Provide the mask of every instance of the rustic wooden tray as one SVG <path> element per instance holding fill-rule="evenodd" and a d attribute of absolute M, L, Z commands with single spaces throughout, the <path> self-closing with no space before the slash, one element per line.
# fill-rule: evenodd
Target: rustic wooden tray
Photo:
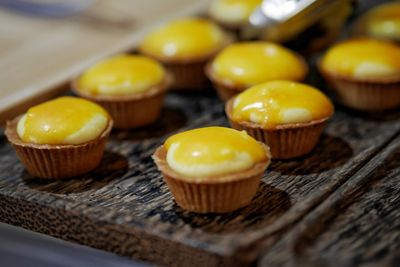
<path fill-rule="evenodd" d="M 335 262 L 338 252 L 348 256 L 350 261 L 356 256 L 347 251 L 366 244 L 351 243 L 353 239 L 373 231 L 376 235 L 370 237 L 379 240 L 387 253 L 398 248 L 399 233 L 384 229 L 400 225 L 395 207 L 398 207 L 399 189 L 394 183 L 399 180 L 400 112 L 372 115 L 357 113 L 340 107 L 329 124 L 318 147 L 308 156 L 292 161 L 274 161 L 264 176 L 258 193 L 250 206 L 225 215 L 201 215 L 184 211 L 176 205 L 150 157 L 167 136 L 175 132 L 208 125 L 227 125 L 222 104 L 212 92 L 186 94 L 169 93 L 161 120 L 154 125 L 138 130 L 113 132 L 102 165 L 94 171 L 79 178 L 62 181 L 43 181 L 30 176 L 19 162 L 11 147 L 2 135 L 0 143 L 0 215 L 1 221 L 65 239 L 128 256 L 166 265 L 186 266 L 190 264 L 197 266 L 241 266 L 250 265 L 258 261 L 264 265 L 280 265 L 282 261 L 321 260 L 319 253 L 327 251 L 327 260 Z M 384 213 L 385 218 L 379 215 L 368 214 L 374 210 Z M 391 242 L 384 237 L 397 239 Z M 359 255 L 368 259 L 368 254 Z M 353 227 L 359 227 L 355 234 Z M 309 253 L 317 258 L 308 257 Z"/>
<path fill-rule="evenodd" d="M 101 166 L 87 175 L 63 181 L 43 181 L 30 176 L 23 168 L 1 131 L 0 136 L 0 221 L 16 225 L 53 236 L 158 264 L 177 266 L 246 266 L 250 265 L 271 266 L 283 266 L 304 265 L 310 266 L 399 265 L 400 237 L 400 186 L 400 110 L 379 114 L 360 113 L 338 106 L 335 115 L 329 123 L 319 145 L 310 155 L 292 161 L 274 161 L 265 174 L 256 197 L 249 206 L 228 214 L 221 215 L 213 214 L 201 215 L 184 211 L 177 206 L 150 157 L 156 148 L 171 134 L 188 129 L 210 125 L 228 126 L 221 103 L 213 92 L 209 91 L 196 93 L 168 93 L 162 117 L 152 126 L 136 130 L 113 132 Z M 310 83 L 326 89 L 315 74 Z"/>

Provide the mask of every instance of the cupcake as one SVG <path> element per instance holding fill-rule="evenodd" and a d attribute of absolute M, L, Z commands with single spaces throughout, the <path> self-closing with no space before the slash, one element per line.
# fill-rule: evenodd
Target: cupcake
<path fill-rule="evenodd" d="M 206 68 L 206 73 L 216 88 L 220 97 L 225 101 L 249 87 L 261 83 L 273 80 L 285 80 L 302 81 L 307 74 L 308 68 L 304 60 L 298 55 L 286 48 L 277 44 L 266 42 L 242 42 L 230 45 L 221 51 Z"/>
<path fill-rule="evenodd" d="M 353 35 L 358 36 L 369 36 L 375 38 L 385 39 L 395 41 L 400 43 L 400 2 L 394 2 L 382 4 L 370 10 L 356 21 L 353 31 Z"/>
<path fill-rule="evenodd" d="M 154 58 L 163 63 L 169 71 L 173 74 L 174 78 L 173 89 L 202 89 L 208 87 L 209 83 L 203 71 L 206 62 L 231 41 L 231 37 L 222 31 L 220 27 L 210 21 L 200 18 L 187 18 L 171 22 L 155 30 L 147 35 L 139 45 L 139 51 L 143 54 Z"/>
<path fill-rule="evenodd" d="M 120 55 L 101 61 L 88 69 L 79 77 L 73 81 L 72 86 L 73 93 L 97 103 L 104 107 L 110 114 L 114 121 L 114 127 L 120 129 L 125 129 L 141 127 L 152 123 L 156 121 L 160 115 L 164 100 L 165 94 L 171 82 L 171 78 L 160 63 L 150 58 L 144 56 L 134 55 Z"/>
<path fill-rule="evenodd" d="M 400 106 L 400 47 L 390 42 L 386 41 L 362 38 L 364 39 L 353 39 L 338 44 L 330 48 L 323 57 L 319 64 L 320 71 L 332 89 L 336 93 L 338 100 L 345 105 L 352 108 L 365 111 L 372 111 L 392 109 Z"/>
<path fill-rule="evenodd" d="M 17 155 L 30 174 L 36 177 L 48 179 L 60 179 L 80 175 L 90 171 L 98 166 L 102 158 L 106 142 L 112 127 L 112 120 L 106 111 L 98 105 L 83 99 L 72 97 L 61 97 L 30 108 L 27 112 L 11 121 L 7 122 L 5 134 L 17 153 Z"/>
<path fill-rule="evenodd" d="M 263 144 L 258 142 L 244 132 L 222 127 L 206 127 L 179 133 L 168 138 L 164 144 L 155 151 L 153 158 L 158 168 L 162 173 L 167 184 L 177 204 L 184 209 L 195 212 L 202 213 L 212 212 L 217 213 L 229 212 L 248 205 L 255 195 L 261 178 L 270 161 L 269 148 Z"/>
<path fill-rule="evenodd" d="M 315 147 L 319 140 L 327 120 L 333 115 L 334 108 L 330 100 L 321 92 L 315 88 L 307 85 L 291 81 L 284 81 L 282 80 L 263 83 L 250 88 L 228 101 L 225 107 L 226 113 L 232 127 L 239 130 L 244 130 L 250 135 L 259 141 L 263 142 L 270 147 L 273 158 L 282 159 L 288 159 L 306 155 Z"/>
<path fill-rule="evenodd" d="M 262 2 L 262 0 L 213 0 L 210 4 L 208 12 L 209 16 L 215 21 L 224 27 L 231 30 L 240 30 L 243 26 L 248 25 L 249 17 Z"/>

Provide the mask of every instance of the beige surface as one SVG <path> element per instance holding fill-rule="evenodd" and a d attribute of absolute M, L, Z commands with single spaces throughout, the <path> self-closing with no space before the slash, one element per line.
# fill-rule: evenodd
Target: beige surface
<path fill-rule="evenodd" d="M 95 4 L 79 16 L 62 19 L 48 19 L 24 16 L 0 8 L 0 123 L 23 111 L 29 106 L 60 93 L 67 88 L 64 83 L 87 66 L 99 59 L 115 53 L 132 49 L 140 39 L 148 30 L 165 21 L 173 18 L 198 13 L 206 8 L 207 0 L 113 0 L 98 0 Z"/>

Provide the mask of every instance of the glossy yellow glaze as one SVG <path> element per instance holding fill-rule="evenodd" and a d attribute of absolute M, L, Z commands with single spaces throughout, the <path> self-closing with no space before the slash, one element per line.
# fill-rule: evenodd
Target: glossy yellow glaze
<path fill-rule="evenodd" d="M 232 120 L 238 122 L 246 121 L 256 123 L 260 125 L 265 129 L 272 128 L 278 125 L 296 123 L 303 123 L 321 119 L 327 118 L 333 114 L 334 108 L 330 100 L 321 92 L 317 89 L 307 85 L 290 81 L 272 81 L 266 83 L 260 84 L 250 88 L 238 95 L 233 102 L 232 116 Z"/>
<path fill-rule="evenodd" d="M 56 99 L 46 102 L 30 108 L 24 116 L 20 120 L 17 127 L 17 131 L 20 138 L 25 142 L 40 144 L 58 145 L 67 144 L 81 144 L 92 140 L 100 136 L 107 126 L 109 116 L 103 108 L 98 105 L 84 99 L 73 97 L 61 97 Z"/>
<path fill-rule="evenodd" d="M 249 17 L 254 10 L 261 4 L 262 0 L 214 0 L 210 5 L 209 12 L 212 17 L 217 20 L 223 23 L 237 25 L 247 23 Z"/>
<path fill-rule="evenodd" d="M 167 150 L 167 162 L 170 168 L 181 174 L 188 179 L 194 179 L 208 176 L 216 176 L 236 172 L 250 168 L 256 163 L 264 160 L 267 156 L 265 148 L 259 143 L 245 132 L 223 127 L 207 127 L 192 130 L 176 134 L 167 139 L 164 145 Z"/>
<path fill-rule="evenodd" d="M 96 95 L 125 95 L 139 93 L 148 90 L 153 86 L 161 83 L 165 77 L 165 71 L 161 64 L 154 60 L 143 56 L 135 55 L 119 55 L 100 62 L 85 71 L 78 81 L 78 86 L 79 90 Z"/>
<path fill-rule="evenodd" d="M 222 47 L 225 42 L 226 37 L 223 31 L 215 24 L 208 20 L 199 18 L 187 18 L 173 21 L 155 30 L 146 36 L 140 44 L 139 49 L 142 53 L 153 56 L 160 59 L 187 60 L 196 59 L 208 56 Z"/>
<path fill-rule="evenodd" d="M 321 66 L 324 71 L 328 73 L 357 78 L 366 79 L 386 77 L 399 76 L 400 74 L 400 47 L 392 43 L 380 40 L 366 39 L 355 39 L 340 43 L 330 48 L 322 59 Z"/>
<path fill-rule="evenodd" d="M 245 86 L 251 86 L 263 82 L 280 79 L 300 81 L 306 76 L 307 69 L 303 62 L 291 51 L 277 44 L 266 42 L 244 42 L 230 45 L 221 51 L 217 56 L 212 63 L 212 73 L 216 80 L 228 85 Z"/>
<path fill-rule="evenodd" d="M 375 37 L 392 39 L 395 40 L 400 41 L 400 2 L 395 2 L 391 3 L 387 3 L 379 6 L 371 10 L 365 15 L 366 31 L 367 34 Z"/>

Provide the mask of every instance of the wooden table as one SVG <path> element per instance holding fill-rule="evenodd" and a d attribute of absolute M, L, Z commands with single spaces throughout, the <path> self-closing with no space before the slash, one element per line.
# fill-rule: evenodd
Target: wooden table
<path fill-rule="evenodd" d="M 170 134 L 192 128 L 210 125 L 227 125 L 222 104 L 210 90 L 193 94 L 170 93 L 167 97 L 163 114 L 160 120 L 152 126 L 132 131 L 113 131 L 102 165 L 92 172 L 75 179 L 49 182 L 36 179 L 27 173 L 6 141 L 4 136 L 0 135 L 0 220 L 5 222 L 64 239 L 159 264 L 177 266 L 247 266 L 256 264 L 262 266 L 398 266 L 400 259 L 400 110 L 382 114 L 365 114 L 346 109 L 339 105 L 318 146 L 310 155 L 291 161 L 274 161 L 265 174 L 256 197 L 249 206 L 234 212 L 222 215 L 214 214 L 200 215 L 184 211 L 176 205 L 150 157 L 154 151 Z M 325 89 L 317 74 L 312 73 L 310 83 Z"/>

